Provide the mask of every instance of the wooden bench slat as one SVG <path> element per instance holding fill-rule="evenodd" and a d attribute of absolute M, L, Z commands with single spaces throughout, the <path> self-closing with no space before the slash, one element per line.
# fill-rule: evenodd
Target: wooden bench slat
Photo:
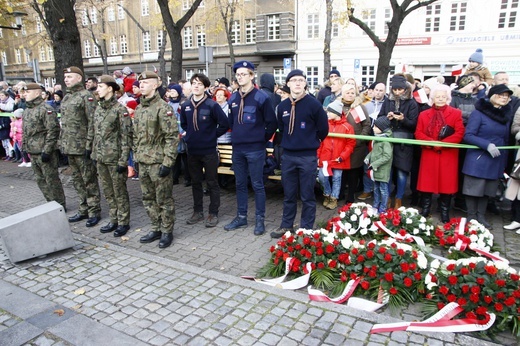
<path fill-rule="evenodd" d="M 233 149 L 231 145 L 227 145 L 219 144 L 218 148 L 220 159 L 220 165 L 218 168 L 218 173 L 221 174 L 234 175 L 232 168 L 231 170 L 232 160 L 232 153 Z M 267 178 L 273 180 L 281 181 L 281 176 L 275 175 L 271 175 Z M 274 152 L 274 148 L 266 148 L 266 153 L 271 156 Z"/>

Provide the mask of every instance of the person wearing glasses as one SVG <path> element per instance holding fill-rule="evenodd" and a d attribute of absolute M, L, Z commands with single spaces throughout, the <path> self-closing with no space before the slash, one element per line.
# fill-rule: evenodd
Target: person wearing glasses
<path fill-rule="evenodd" d="M 247 227 L 248 195 L 248 175 L 251 179 L 251 183 L 255 194 L 255 203 L 256 207 L 254 235 L 262 235 L 265 231 L 265 223 L 264 225 L 266 197 L 263 178 L 263 169 L 266 157 L 266 145 L 277 129 L 277 123 L 273 104 L 268 95 L 254 87 L 253 81 L 254 77 L 254 65 L 248 61 L 239 61 L 232 67 L 239 86 L 238 91 L 232 94 L 228 102 L 230 111 L 229 120 L 231 131 L 231 140 L 233 144 L 233 150 L 232 159 L 236 185 L 237 207 L 237 216 L 223 228 L 227 231 Z"/>
<path fill-rule="evenodd" d="M 296 69 L 290 72 L 286 78 L 286 83 L 289 87 L 291 96 L 279 104 L 277 110 L 278 128 L 282 136 L 281 145 L 283 149 L 282 160 L 282 183 L 284 192 L 283 215 L 280 227 L 270 234 L 272 238 L 279 238 L 288 232 L 294 232 L 294 222 L 297 210 L 297 195 L 299 191 L 302 205 L 300 228 L 307 229 L 313 229 L 316 215 L 316 200 L 314 190 L 316 181 L 317 159 L 317 150 L 322 142 L 327 136 L 329 131 L 328 118 L 320 102 L 306 93 L 307 82 L 303 71 Z"/>
<path fill-rule="evenodd" d="M 504 83 L 490 88 L 487 99 L 479 99 L 475 104 L 475 109 L 469 117 L 463 141 L 468 144 L 477 145 L 478 149 L 468 149 L 462 171 L 464 175 L 464 180 L 462 192 L 466 196 L 467 216 L 469 220 L 475 219 L 490 230 L 491 226 L 485 218 L 485 214 L 489 197 L 495 197 L 499 180 L 503 175 L 507 161 L 507 154 L 505 150 L 500 150 L 496 147 L 508 145 L 511 120 L 511 111 L 510 100 L 513 92 Z"/>

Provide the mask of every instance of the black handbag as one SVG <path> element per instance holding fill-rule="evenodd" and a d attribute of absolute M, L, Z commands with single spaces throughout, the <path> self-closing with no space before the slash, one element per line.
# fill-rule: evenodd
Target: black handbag
<path fill-rule="evenodd" d="M 517 159 L 514 164 L 510 174 L 508 175 L 512 178 L 516 180 L 520 180 L 520 159 Z"/>
<path fill-rule="evenodd" d="M 441 140 L 445 139 L 445 138 L 450 136 L 454 134 L 455 133 L 455 129 L 452 127 L 448 125 L 444 125 L 439 132 L 438 139 Z"/>

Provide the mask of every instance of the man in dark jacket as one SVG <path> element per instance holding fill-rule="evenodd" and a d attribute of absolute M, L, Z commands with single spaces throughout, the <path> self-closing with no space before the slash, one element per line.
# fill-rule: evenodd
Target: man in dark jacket
<path fill-rule="evenodd" d="M 272 102 L 274 108 L 275 107 L 281 102 L 281 99 L 279 95 L 274 92 L 275 82 L 275 80 L 273 74 L 268 73 L 264 73 L 260 78 L 260 90 L 261 90 L 268 94 Z"/>
<path fill-rule="evenodd" d="M 317 99 L 322 105 L 326 97 L 330 95 L 332 93 L 330 85 L 331 85 L 332 81 L 339 77 L 341 77 L 340 72 L 334 69 L 330 71 L 328 79 L 325 83 L 323 88 L 318 92 Z"/>

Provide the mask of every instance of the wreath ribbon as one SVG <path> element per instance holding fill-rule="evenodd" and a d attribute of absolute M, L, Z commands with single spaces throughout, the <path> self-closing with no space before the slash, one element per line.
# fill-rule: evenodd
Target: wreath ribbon
<path fill-rule="evenodd" d="M 403 241 L 404 240 L 408 240 L 413 239 L 420 247 L 424 248 L 425 246 L 424 240 L 422 238 L 406 233 L 404 236 L 398 233 L 395 233 L 389 229 L 380 221 L 376 221 L 374 224 L 381 230 L 385 232 L 390 236 L 395 239 Z"/>
<path fill-rule="evenodd" d="M 309 281 L 312 270 L 312 266 L 310 262 L 306 262 L 305 268 L 308 274 L 301 276 L 289 281 L 284 282 L 285 279 L 290 272 L 291 266 L 296 258 L 288 257 L 285 262 L 285 274 L 277 278 L 269 279 L 262 279 L 256 278 L 252 276 L 241 276 L 241 278 L 249 280 L 253 280 L 260 283 L 275 287 L 284 289 L 293 290 L 301 288 L 307 286 Z"/>
<path fill-rule="evenodd" d="M 373 326 L 370 332 L 371 334 L 398 331 L 416 331 L 439 332 L 460 332 L 483 331 L 488 329 L 495 323 L 496 315 L 492 313 L 488 314 L 489 318 L 488 320 L 479 320 L 470 318 L 458 319 L 453 320 L 454 317 L 465 310 L 457 303 L 453 302 L 448 304 L 434 315 L 422 322 L 404 322 L 381 324 L 377 324 Z"/>

